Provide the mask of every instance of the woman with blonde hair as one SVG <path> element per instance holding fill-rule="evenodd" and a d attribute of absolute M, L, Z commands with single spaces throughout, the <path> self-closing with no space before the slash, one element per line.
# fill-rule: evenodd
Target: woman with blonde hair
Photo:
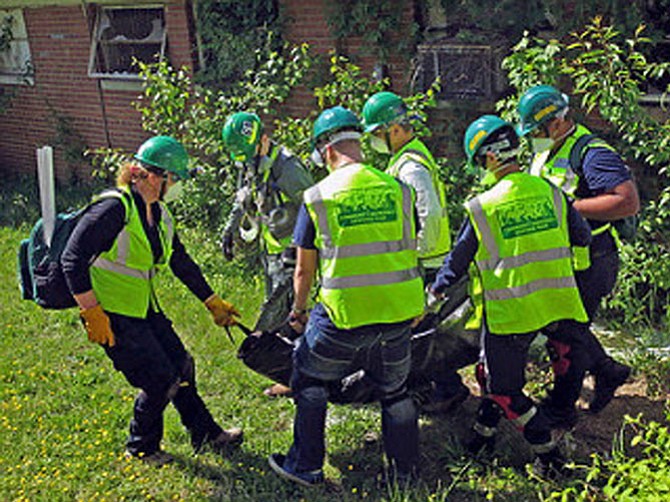
<path fill-rule="evenodd" d="M 129 383 L 140 390 L 135 401 L 125 453 L 160 466 L 173 458 L 160 448 L 163 431 L 163 413 L 169 402 L 173 403 L 190 434 L 193 447 L 197 451 L 206 446 L 219 450 L 242 441 L 242 431 L 237 428 L 223 430 L 215 421 L 196 390 L 194 362 L 159 305 L 153 280 L 157 272 L 167 266 L 209 309 L 217 326 L 235 325 L 236 308 L 213 292 L 199 268 L 186 251 L 175 230 L 172 217 L 164 202 L 179 194 L 181 181 L 189 177 L 187 152 L 179 142 L 168 136 L 155 136 L 143 143 L 132 161 L 122 166 L 117 179 L 118 189 L 102 193 L 82 216 L 71 236 L 61 258 L 62 267 L 70 290 L 79 306 L 81 317 L 90 341 L 101 345 L 117 370 L 123 373 Z"/>

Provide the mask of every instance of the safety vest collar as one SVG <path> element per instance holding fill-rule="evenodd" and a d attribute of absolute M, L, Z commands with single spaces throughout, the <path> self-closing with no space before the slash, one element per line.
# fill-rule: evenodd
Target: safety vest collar
<path fill-rule="evenodd" d="M 535 155 L 532 160 L 530 170 L 531 174 L 542 177 L 549 180 L 555 185 L 562 189 L 569 196 L 574 197 L 580 180 L 579 175 L 570 167 L 570 153 L 577 140 L 584 135 L 591 134 L 587 128 L 580 124 L 578 124 L 574 131 L 568 136 L 555 154 L 551 157 L 549 152 L 545 152 Z"/>
<path fill-rule="evenodd" d="M 432 173 L 435 169 L 436 163 L 432 155 L 423 142 L 419 139 L 415 137 L 409 141 L 397 152 L 392 156 L 388 164 L 387 173 L 393 176 L 397 177 L 401 167 L 406 159 L 412 159 L 425 167 Z"/>

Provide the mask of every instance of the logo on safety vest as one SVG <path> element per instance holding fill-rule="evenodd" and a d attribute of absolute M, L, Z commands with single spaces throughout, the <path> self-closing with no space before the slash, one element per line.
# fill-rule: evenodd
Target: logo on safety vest
<path fill-rule="evenodd" d="M 396 193 L 393 189 L 384 187 L 361 189 L 347 192 L 346 196 L 338 200 L 337 194 L 335 197 L 337 204 L 337 221 L 340 227 L 349 227 L 367 224 L 389 222 L 397 220 Z"/>
<path fill-rule="evenodd" d="M 525 199 L 507 202 L 500 205 L 496 208 L 496 213 L 498 222 L 504 239 L 508 239 L 556 228 L 558 227 L 558 222 L 553 204 L 550 200 L 542 197 L 534 197 L 536 198 Z"/>

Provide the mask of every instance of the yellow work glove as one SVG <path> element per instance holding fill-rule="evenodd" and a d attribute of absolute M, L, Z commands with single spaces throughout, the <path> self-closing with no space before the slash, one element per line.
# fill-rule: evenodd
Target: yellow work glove
<path fill-rule="evenodd" d="M 216 324 L 223 327 L 235 325 L 237 321 L 233 317 L 241 315 L 232 304 L 223 300 L 218 294 L 213 294 L 204 302 L 206 306 L 211 313 Z"/>
<path fill-rule="evenodd" d="M 106 344 L 112 347 L 115 345 L 115 338 L 112 331 L 109 318 L 100 305 L 89 308 L 80 310 L 80 315 L 82 319 L 90 341 L 102 345 Z"/>

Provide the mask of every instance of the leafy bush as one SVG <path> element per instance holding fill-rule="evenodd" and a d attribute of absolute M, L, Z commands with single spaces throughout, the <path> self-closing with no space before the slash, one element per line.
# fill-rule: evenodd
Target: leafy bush
<path fill-rule="evenodd" d="M 260 62 L 255 52 L 260 46 L 268 52 L 281 50 L 281 39 L 279 35 L 281 27 L 280 5 L 276 0 L 249 0 L 242 2 L 235 0 L 201 0 L 195 4 L 198 37 L 200 37 L 203 65 L 196 73 L 196 81 L 208 87 L 225 91 L 236 87 L 238 81 L 244 77 L 247 71 L 256 69 Z"/>
<path fill-rule="evenodd" d="M 620 433 L 613 447 L 611 459 L 594 453 L 591 465 L 581 467 L 585 472 L 585 476 L 573 485 L 559 492 L 555 492 L 550 495 L 549 500 L 566 500 L 589 501 L 593 500 L 640 501 L 651 501 L 668 500 L 670 495 L 670 432 L 667 426 L 654 421 L 645 423 L 640 415 L 636 417 L 626 416 Z M 670 419 L 670 409 L 666 409 L 666 419 Z"/>
<path fill-rule="evenodd" d="M 504 60 L 503 67 L 508 73 L 510 82 L 519 93 L 499 102 L 496 107 L 507 119 L 516 120 L 514 108 L 521 93 L 537 83 L 552 84 L 571 90 L 572 97 L 571 108 L 575 110 L 578 119 L 595 111 L 612 126 L 619 138 L 606 137 L 624 156 L 640 165 L 636 171 L 640 187 L 652 187 L 642 194 L 649 199 L 642 211 L 639 236 L 633 243 L 622 246 L 621 253 L 623 263 L 618 285 L 614 295 L 608 300 L 609 314 L 615 315 L 620 322 L 652 324 L 658 326 L 664 324 L 670 305 L 670 175 L 668 168 L 670 161 L 670 120 L 661 121 L 653 117 L 640 103 L 645 82 L 667 75 L 670 68 L 670 63 L 650 63 L 640 49 L 651 41 L 643 35 L 643 27 L 638 28 L 629 39 L 610 26 L 605 26 L 600 18 L 596 18 L 579 33 L 573 33 L 569 41 L 545 40 L 526 36 L 514 47 L 511 55 Z"/>

